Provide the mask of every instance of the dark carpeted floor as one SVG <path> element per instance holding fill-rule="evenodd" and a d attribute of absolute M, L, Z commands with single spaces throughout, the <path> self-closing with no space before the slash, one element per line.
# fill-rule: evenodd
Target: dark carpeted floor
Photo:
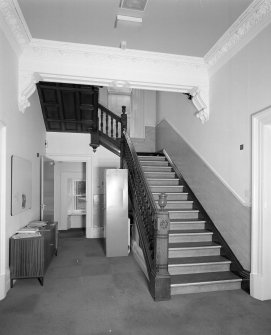
<path fill-rule="evenodd" d="M 255 300 L 242 291 L 217 292 L 178 296 L 174 296 L 169 302 L 154 302 L 149 294 L 144 276 L 132 257 L 110 258 L 105 258 L 102 240 L 94 239 L 86 239 L 80 235 L 61 234 L 59 241 L 59 251 L 48 269 L 43 288 L 36 279 L 18 280 L 5 299 L 0 302 L 0 335 L 7 335 L 100 335 L 108 334 L 121 335 L 149 335 L 182 334 L 231 335 L 248 334 L 258 335 L 271 334 L 271 301 L 263 302 Z"/>

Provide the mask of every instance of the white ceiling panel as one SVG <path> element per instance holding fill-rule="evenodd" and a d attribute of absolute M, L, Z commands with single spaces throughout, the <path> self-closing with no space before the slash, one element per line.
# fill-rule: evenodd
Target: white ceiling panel
<path fill-rule="evenodd" d="M 203 56 L 249 5 L 253 0 L 149 0 L 144 11 L 125 9 L 121 8 L 121 0 L 17 0 L 19 4 L 31 34 L 35 38 L 77 43 L 90 44 L 115 47 L 119 47 L 121 41 L 127 41 L 127 48 L 193 56 Z M 143 22 L 139 24 L 135 22 L 123 22 L 116 24 L 116 15 L 125 15 L 143 18 Z M 140 1 L 134 1 L 138 5 L 142 5 Z"/>

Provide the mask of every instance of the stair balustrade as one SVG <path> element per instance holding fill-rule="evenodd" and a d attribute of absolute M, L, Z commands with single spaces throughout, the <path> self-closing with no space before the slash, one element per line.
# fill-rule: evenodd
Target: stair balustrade
<path fill-rule="evenodd" d="M 96 125 L 90 129 L 91 137 L 91 141 L 90 146 L 92 146 L 94 151 L 96 151 L 97 147 L 101 144 L 109 150 L 116 154 L 120 157 L 120 153 L 121 139 L 123 130 L 127 128 L 127 119 L 126 108 L 124 105 L 122 108 L 122 112 L 121 116 L 116 115 L 111 111 L 102 105 L 98 104 L 97 114 L 97 118 L 95 119 Z"/>
<path fill-rule="evenodd" d="M 120 166 L 128 169 L 129 194 L 134 216 L 139 234 L 140 240 L 140 245 L 143 251 L 149 278 L 149 289 L 154 300 L 166 300 L 170 299 L 170 276 L 168 272 L 168 241 L 170 221 L 168 212 L 164 210 L 159 210 L 156 205 L 143 171 L 133 144 L 127 132 L 127 120 L 126 107 L 122 105 L 122 115 L 118 116 L 102 105 L 98 104 L 96 127 L 95 126 L 90 129 L 91 135 L 91 145 L 95 151 L 97 146 L 101 144 L 108 149 L 120 156 L 121 161 Z"/>
<path fill-rule="evenodd" d="M 150 292 L 154 300 L 166 300 L 170 299 L 170 276 L 168 272 L 168 235 L 170 223 L 168 211 L 163 210 L 159 210 L 156 205 L 153 197 L 151 193 L 137 155 L 132 142 L 125 129 L 123 135 L 121 156 L 123 160 L 123 167 L 128 169 L 129 187 L 129 194 L 137 227 L 149 277 L 149 286 Z"/>

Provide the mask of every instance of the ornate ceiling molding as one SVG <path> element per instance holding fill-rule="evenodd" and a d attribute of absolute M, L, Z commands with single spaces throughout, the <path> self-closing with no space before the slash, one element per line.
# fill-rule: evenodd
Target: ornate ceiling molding
<path fill-rule="evenodd" d="M 31 35 L 26 24 L 22 14 L 19 6 L 16 0 L 0 0 L 0 19 L 2 22 L 2 26 L 5 32 L 7 37 L 17 53 L 21 53 L 24 48 L 31 40 Z"/>
<path fill-rule="evenodd" d="M 30 44 L 26 47 L 20 59 L 20 105 L 22 110 L 26 109 L 28 102 L 28 96 L 32 91 L 35 85 L 36 77 L 48 81 L 97 85 L 106 86 L 111 86 L 113 82 L 124 82 L 130 88 L 170 91 L 188 93 L 196 87 L 198 92 L 195 96 L 194 101 L 198 100 L 199 92 L 204 91 L 203 98 L 206 103 L 200 104 L 200 111 L 202 116 L 203 109 L 208 120 L 209 90 L 209 78 L 206 64 L 202 58 L 162 54 L 128 49 L 124 50 L 117 48 L 104 47 L 33 39 Z M 197 102 L 195 106 L 199 105 Z"/>
<path fill-rule="evenodd" d="M 158 65 L 162 66 L 164 65 L 176 68 L 177 67 L 188 67 L 193 70 L 197 70 L 206 67 L 203 58 L 199 57 L 194 57 L 162 53 L 143 51 L 131 49 L 125 49 L 125 50 L 118 48 L 84 44 L 63 42 L 37 39 L 31 39 L 30 48 L 33 56 L 49 58 L 59 56 L 67 60 L 76 57 L 88 58 L 100 60 L 101 58 L 105 60 L 123 62 L 121 61 L 145 65 L 147 62 L 151 65 Z"/>
<path fill-rule="evenodd" d="M 197 110 L 197 111 L 195 114 L 196 117 L 200 119 L 203 124 L 209 119 L 209 115 L 207 107 L 203 99 L 202 93 L 198 87 L 193 87 L 189 92 L 189 94 L 191 98 L 191 100 Z"/>
<path fill-rule="evenodd" d="M 204 58 L 210 70 L 213 68 L 219 68 L 219 64 L 223 65 L 223 59 L 227 60 L 232 57 L 235 53 L 233 52 L 236 48 L 236 52 L 253 38 L 268 25 L 271 21 L 271 0 L 254 0 L 251 4 L 240 16 L 235 22 L 222 36 L 217 42 L 209 51 Z"/>

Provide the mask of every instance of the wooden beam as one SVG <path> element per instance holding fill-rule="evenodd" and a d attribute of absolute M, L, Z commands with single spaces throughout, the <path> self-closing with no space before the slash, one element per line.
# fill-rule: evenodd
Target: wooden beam
<path fill-rule="evenodd" d="M 62 97 L 63 98 L 60 90 L 57 90 L 57 96 L 59 107 L 60 116 L 61 120 L 61 127 L 63 131 L 67 130 L 65 129 L 64 120 L 64 112 L 63 105 L 63 101 Z"/>

